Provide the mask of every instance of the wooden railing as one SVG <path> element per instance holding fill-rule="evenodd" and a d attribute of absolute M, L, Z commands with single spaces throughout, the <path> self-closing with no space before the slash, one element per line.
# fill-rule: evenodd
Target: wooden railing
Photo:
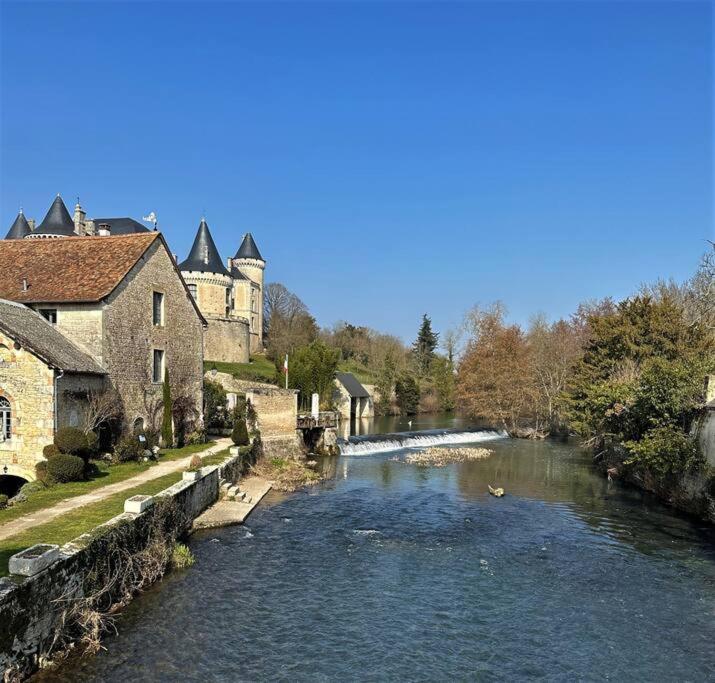
<path fill-rule="evenodd" d="M 320 427 L 325 428 L 333 428 L 338 426 L 339 414 L 335 411 L 321 411 L 316 418 L 315 416 L 309 413 L 305 414 L 299 414 L 297 417 L 297 429 L 303 429 L 316 428 Z"/>

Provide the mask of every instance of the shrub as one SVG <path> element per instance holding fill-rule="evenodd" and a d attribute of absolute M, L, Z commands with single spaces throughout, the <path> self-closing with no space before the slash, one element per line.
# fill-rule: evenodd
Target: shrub
<path fill-rule="evenodd" d="M 81 457 L 62 453 L 47 461 L 47 471 L 54 481 L 61 483 L 76 481 L 82 481 L 84 478 L 85 462 Z"/>
<path fill-rule="evenodd" d="M 160 435 L 158 430 L 151 428 L 147 428 L 140 433 L 145 437 L 144 448 L 150 450 L 156 446 L 160 446 Z"/>
<path fill-rule="evenodd" d="M 35 466 L 37 480 L 47 485 L 54 483 L 53 479 L 50 475 L 48 469 L 46 461 L 39 461 Z"/>
<path fill-rule="evenodd" d="M 202 461 L 201 457 L 197 454 L 192 456 L 189 464 L 188 471 L 198 471 L 202 466 Z"/>
<path fill-rule="evenodd" d="M 7 507 L 8 503 L 8 496 L 3 494 L 0 494 L 0 509 L 3 509 Z"/>
<path fill-rule="evenodd" d="M 43 448 L 43 454 L 46 459 L 48 459 L 54 456 L 59 454 L 61 452 L 57 445 L 53 443 L 48 445 Z"/>
<path fill-rule="evenodd" d="M 191 445 L 202 444 L 206 442 L 206 437 L 205 432 L 201 429 L 197 429 L 189 434 L 186 438 L 186 444 Z"/>
<path fill-rule="evenodd" d="M 139 461 L 143 453 L 144 447 L 139 441 L 137 437 L 126 437 L 118 442 L 114 448 L 114 453 L 113 460 L 116 462 L 122 462 Z"/>
<path fill-rule="evenodd" d="M 97 435 L 92 432 L 86 434 L 80 429 L 73 427 L 63 427 L 58 430 L 55 436 L 54 442 L 61 453 L 79 456 L 87 459 L 96 452 L 98 441 Z"/>
<path fill-rule="evenodd" d="M 703 466 L 704 458 L 695 440 L 675 427 L 657 427 L 648 431 L 640 441 L 629 441 L 624 444 L 631 456 L 623 464 L 647 468 L 661 479 L 674 475 L 697 470 Z"/>
<path fill-rule="evenodd" d="M 165 370 L 163 386 L 163 416 L 161 432 L 162 443 L 165 448 L 171 448 L 174 442 L 173 427 L 172 402 L 168 368 Z"/>
<path fill-rule="evenodd" d="M 242 418 L 235 420 L 231 436 L 233 443 L 237 446 L 245 446 L 250 443 L 245 419 Z"/>
<path fill-rule="evenodd" d="M 176 543 L 173 550 L 171 560 L 172 567 L 176 569 L 183 569 L 192 566 L 195 562 L 195 557 L 189 548 L 185 545 L 180 543 Z"/>

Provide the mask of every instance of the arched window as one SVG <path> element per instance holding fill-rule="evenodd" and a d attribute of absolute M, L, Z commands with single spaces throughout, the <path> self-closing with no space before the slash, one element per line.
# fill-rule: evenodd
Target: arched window
<path fill-rule="evenodd" d="M 9 440 L 11 437 L 11 408 L 9 400 L 7 398 L 0 396 L 0 441 Z"/>
<path fill-rule="evenodd" d="M 134 436 L 138 436 L 144 432 L 144 421 L 142 417 L 137 417 L 133 423 L 133 432 Z"/>

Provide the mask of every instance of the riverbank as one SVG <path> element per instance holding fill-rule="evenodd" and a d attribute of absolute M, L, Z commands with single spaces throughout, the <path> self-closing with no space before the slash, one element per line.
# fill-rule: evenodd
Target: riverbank
<path fill-rule="evenodd" d="M 60 546 L 43 542 L 22 553 L 27 559 L 10 567 L 14 574 L 0 580 L 0 667 L 6 681 L 20 681 L 51 662 L 60 660 L 78 644 L 90 650 L 96 650 L 105 631 L 111 629 L 115 612 L 130 602 L 135 594 L 162 577 L 167 569 L 176 540 L 188 532 L 196 518 L 220 498 L 222 481 L 234 482 L 241 474 L 244 462 L 242 453 L 222 458 L 221 463 L 205 466 L 197 471 L 184 471 L 182 480 L 153 495 L 136 495 L 124 501 L 124 512 Z M 252 510 L 261 498 L 248 504 Z"/>
<path fill-rule="evenodd" d="M 646 468 L 640 468 L 624 465 L 629 455 L 622 449 L 616 446 L 611 446 L 601 450 L 594 458 L 596 468 L 602 476 L 640 489 L 654 495 L 666 505 L 715 525 L 715 477 L 708 467 L 703 471 L 662 478 L 656 476 Z"/>

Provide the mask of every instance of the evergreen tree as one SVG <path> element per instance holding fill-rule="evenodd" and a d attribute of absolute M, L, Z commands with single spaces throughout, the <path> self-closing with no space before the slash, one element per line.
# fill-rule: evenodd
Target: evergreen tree
<path fill-rule="evenodd" d="M 413 415 L 417 413 L 420 399 L 420 389 L 415 379 L 411 374 L 403 373 L 398 379 L 395 386 L 395 390 L 397 402 L 403 415 Z"/>
<path fill-rule="evenodd" d="M 439 335 L 432 330 L 431 319 L 424 313 L 417 338 L 413 345 L 413 353 L 418 371 L 421 375 L 425 375 L 429 372 L 431 363 L 435 355 L 435 351 L 437 347 Z"/>
<path fill-rule="evenodd" d="M 163 404 L 162 439 L 164 447 L 170 448 L 173 444 L 173 430 L 172 407 L 172 401 L 169 380 L 169 373 L 167 368 L 165 372 L 163 387 Z"/>

